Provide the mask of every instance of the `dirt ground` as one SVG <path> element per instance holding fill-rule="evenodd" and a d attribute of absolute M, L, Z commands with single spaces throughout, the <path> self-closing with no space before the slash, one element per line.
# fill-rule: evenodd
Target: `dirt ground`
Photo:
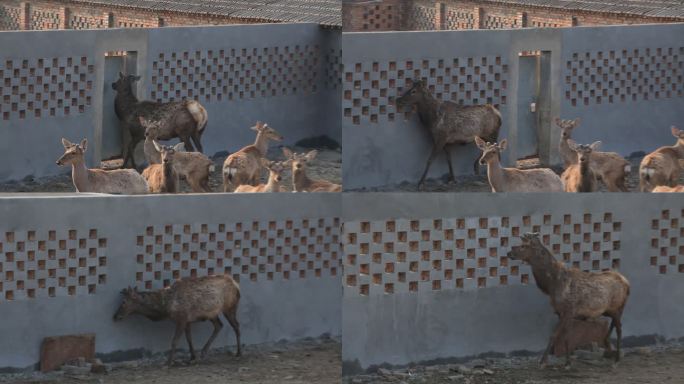
<path fill-rule="evenodd" d="M 294 343 L 279 343 L 263 346 L 244 346 L 242 357 L 237 358 L 225 351 L 219 350 L 213 352 L 206 359 L 194 364 L 187 363 L 188 354 L 177 354 L 177 360 L 183 359 L 182 363 L 170 368 L 164 366 L 164 355 L 159 355 L 147 360 L 113 364 L 113 369 L 105 374 L 69 375 L 60 372 L 45 374 L 36 373 L 28 374 L 0 375 L 0 382 L 17 384 L 40 383 L 64 384 L 69 383 L 100 384 L 156 383 L 171 384 L 229 383 L 262 384 L 278 383 L 297 384 L 309 383 L 338 384 L 341 380 L 341 347 L 338 340 L 328 339 L 313 339 Z"/>
<path fill-rule="evenodd" d="M 423 191 L 426 192 L 492 192 L 486 174 L 486 167 L 481 167 L 481 175 L 467 175 L 457 176 L 456 183 L 448 183 L 448 177 L 445 175 L 438 179 L 426 179 L 425 185 Z M 395 191 L 410 192 L 414 192 L 418 191 L 417 186 L 418 178 L 414 181 L 404 182 L 397 184 L 368 188 L 355 189 L 344 191 L 357 192 L 390 192 Z M 630 161 L 632 171 L 629 176 L 627 181 L 627 185 L 630 191 L 635 192 L 639 191 L 639 178 L 638 169 L 643 156 L 634 156 L 627 159 Z M 519 169 L 527 169 L 539 166 L 537 161 L 523 161 L 518 164 Z M 604 185 L 599 182 L 601 192 L 606 192 Z M 684 172 L 681 177 L 679 184 L 684 184 Z M 554 169 L 558 174 L 562 173 L 562 169 Z"/>
<path fill-rule="evenodd" d="M 0 193 L 5 192 L 76 192 L 71 179 L 71 169 L 66 167 L 61 175 L 38 178 L 27 176 L 22 180 L 0 183 Z M 342 179 L 341 168 L 341 150 L 318 149 L 319 152 L 315 160 L 311 163 L 307 174 L 312 178 L 321 179 L 340 184 Z M 217 167 L 210 177 L 210 186 L 213 192 L 223 192 L 223 181 L 221 173 L 222 166 L 226 156 L 216 156 L 212 159 Z M 269 149 L 268 158 L 276 161 L 285 160 L 281 148 L 273 147 Z M 122 159 L 102 162 L 101 167 L 105 169 L 116 169 L 122 165 Z M 291 171 L 284 174 L 283 184 L 287 190 L 292 190 Z M 181 184 L 181 192 L 191 192 L 188 184 L 182 179 Z M 293 147 L 294 152 L 306 152 L 312 149 Z M 268 174 L 265 170 L 261 181 L 266 183 Z"/>
<path fill-rule="evenodd" d="M 507 359 L 495 359 L 479 360 L 460 365 L 455 364 L 425 367 L 416 367 L 395 371 L 384 370 L 374 375 L 363 375 L 343 378 L 344 384 L 389 383 L 419 383 L 428 384 L 447 383 L 470 384 L 679 384 L 684 382 L 684 349 L 680 344 L 657 347 L 641 347 L 628 350 L 622 360 L 616 364 L 611 360 L 600 357 L 598 353 L 586 352 L 579 356 L 574 356 L 570 369 L 564 368 L 564 360 L 552 359 L 552 365 L 544 369 L 539 369 L 538 356 Z"/>

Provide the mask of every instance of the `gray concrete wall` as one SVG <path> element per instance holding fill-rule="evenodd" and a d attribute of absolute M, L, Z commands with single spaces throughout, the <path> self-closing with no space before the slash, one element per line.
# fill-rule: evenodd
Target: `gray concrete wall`
<path fill-rule="evenodd" d="M 323 334 L 341 335 L 341 270 L 339 250 L 340 197 L 333 194 L 266 194 L 257 196 L 221 195 L 202 195 L 122 197 L 91 195 L 71 195 L 43 196 L 21 195 L 0 197 L 0 255 L 0 311 L 3 315 L 3 326 L 0 332 L 0 367 L 26 367 L 38 362 L 40 343 L 45 336 L 92 332 L 97 334 L 96 350 L 99 354 L 143 348 L 152 351 L 168 351 L 173 330 L 171 322 L 156 323 L 135 316 L 114 324 L 112 317 L 120 302 L 120 290 L 128 286 L 157 289 L 177 277 L 228 273 L 239 279 L 242 295 L 238 317 L 242 325 L 243 342 L 247 344 L 319 336 Z M 194 325 L 194 339 L 204 342 L 212 327 L 205 322 Z M 235 345 L 234 335 L 225 326 L 214 346 Z"/>
<path fill-rule="evenodd" d="M 323 30 L 315 24 L 265 24 L 147 29 L 5 32 L 0 33 L 0 113 L 0 126 L 9 133 L 0 145 L 0 162 L 13 164 L 0 172 L 0 180 L 20 179 L 27 175 L 41 176 L 64 172 L 54 164 L 62 150 L 59 139 L 64 136 L 74 141 L 86 136 L 90 141 L 90 164 L 101 157 L 102 139 L 118 128 L 102 118 L 113 105 L 104 105 L 104 92 L 111 92 L 112 78 L 105 78 L 105 52 L 116 51 L 137 52 L 137 71 L 142 77 L 138 90 L 138 96 L 164 101 L 182 97 L 195 97 L 208 109 L 209 121 L 203 140 L 205 152 L 211 155 L 219 151 L 234 151 L 255 140 L 250 128 L 258 120 L 266 121 L 286 137 L 284 144 L 291 144 L 303 138 L 325 134 L 341 141 L 339 111 L 339 31 Z"/>
<path fill-rule="evenodd" d="M 681 235 L 684 213 L 680 196 L 634 194 L 615 199 L 603 194 L 573 195 L 536 194 L 532 205 L 529 194 L 484 195 L 478 194 L 344 194 L 343 199 L 344 294 L 343 303 L 343 359 L 348 367 L 364 368 L 383 363 L 398 365 L 441 358 L 466 357 L 488 352 L 540 351 L 544 348 L 556 320 L 548 300 L 536 287 L 529 267 L 505 258 L 511 246 L 519 244 L 518 234 L 538 230 L 557 258 L 584 270 L 593 271 L 616 268 L 627 277 L 631 285 L 631 292 L 623 318 L 624 337 L 658 334 L 667 338 L 684 337 L 684 311 L 679 303 L 684 292 L 684 259 L 681 253 Z"/>
<path fill-rule="evenodd" d="M 504 163 L 510 166 L 521 156 L 529 155 L 530 142 L 519 142 L 525 138 L 535 138 L 541 160 L 546 164 L 559 164 L 557 145 L 560 135 L 551 118 L 557 116 L 568 118 L 581 117 L 584 123 L 576 131 L 578 141 L 603 140 L 605 150 L 616 151 L 625 156 L 637 150 L 649 151 L 672 142 L 668 127 L 683 119 L 682 46 L 676 40 L 684 27 L 680 24 L 661 25 L 499 30 L 347 33 L 341 37 L 344 54 L 342 124 L 345 151 L 343 165 L 345 187 L 351 189 L 419 180 L 433 141 L 415 116 L 396 110 L 393 99 L 403 94 L 406 78 L 424 77 L 443 100 L 462 101 L 465 105 L 491 103 L 499 105 L 503 118 L 500 138 L 508 138 L 510 148 L 504 155 Z M 543 51 L 548 53 L 547 68 L 549 78 L 538 95 L 529 94 L 534 87 L 529 84 L 529 72 L 520 63 L 519 52 Z M 453 160 L 457 173 L 471 174 L 473 162 L 480 152 L 473 145 L 453 148 Z M 592 63 L 600 52 L 608 58 L 612 50 L 620 57 L 624 48 L 629 55 L 645 60 L 635 68 L 624 68 L 614 59 Z M 625 100 L 603 96 L 600 105 L 595 94 L 584 105 L 584 95 L 598 89 L 598 82 L 612 94 L 627 95 Z M 433 165 L 430 175 L 437 178 L 447 172 L 445 157 L 440 153 Z M 588 76 L 573 75 L 573 64 L 576 68 L 588 52 L 590 56 L 582 65 L 590 67 Z M 544 109 L 531 116 L 524 115 L 535 97 L 544 97 L 536 104 Z M 582 99 L 577 102 L 578 90 L 583 90 Z M 631 86 L 632 78 L 637 79 L 637 86 Z M 600 72 L 600 79 L 590 77 Z M 531 127 L 529 121 L 540 121 Z"/>

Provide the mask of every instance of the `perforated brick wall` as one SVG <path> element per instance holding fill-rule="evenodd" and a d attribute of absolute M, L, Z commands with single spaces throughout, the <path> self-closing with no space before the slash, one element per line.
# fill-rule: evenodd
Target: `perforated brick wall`
<path fill-rule="evenodd" d="M 21 17 L 22 9 L 16 5 L 16 7 L 5 5 L 0 5 L 0 30 L 15 30 L 20 29 L 21 25 Z"/>
<path fill-rule="evenodd" d="M 39 8 L 35 9 L 31 8 L 31 14 L 30 18 L 32 27 L 32 29 L 38 30 L 42 30 L 59 29 L 62 23 L 61 15 L 58 10 L 50 9 L 43 9 Z"/>
<path fill-rule="evenodd" d="M 107 239 L 96 228 L 85 231 L 76 229 L 55 229 L 53 230 L 15 230 L 3 232 L 0 241 L 0 302 L 41 298 L 95 294 L 97 287 L 107 283 Z"/>
<path fill-rule="evenodd" d="M 481 288 L 532 283 L 533 278 L 529 266 L 508 259 L 507 254 L 511 247 L 520 243 L 519 236 L 526 232 L 540 232 L 543 242 L 558 260 L 585 271 L 599 271 L 620 268 L 622 223 L 610 212 L 597 213 L 553 215 L 509 216 L 422 219 L 406 219 L 345 222 L 343 235 L 345 277 L 344 284 L 346 292 L 355 295 L 377 295 L 410 292 Z"/>
<path fill-rule="evenodd" d="M 84 56 L 78 57 L 37 58 L 0 60 L 0 97 L 0 115 L 3 120 L 75 115 L 84 113 L 91 106 L 94 75 L 95 77 L 94 59 Z"/>
<path fill-rule="evenodd" d="M 447 8 L 446 23 L 446 30 L 470 29 L 474 29 L 477 27 L 476 22 L 476 15 L 472 12 L 465 11 L 459 9 Z"/>
<path fill-rule="evenodd" d="M 411 30 L 434 30 L 437 13 L 436 9 L 434 5 L 428 5 L 412 4 L 407 7 L 408 29 Z"/>
<path fill-rule="evenodd" d="M 325 83 L 326 89 L 337 89 L 341 88 L 342 84 L 342 72 L 343 68 L 342 61 L 342 53 L 340 49 L 330 48 L 325 56 L 326 64 Z"/>
<path fill-rule="evenodd" d="M 71 14 L 69 21 L 69 28 L 78 30 L 85 29 L 101 29 L 108 28 L 108 20 L 105 15 L 99 16 L 95 16 L 84 14 Z"/>
<path fill-rule="evenodd" d="M 509 17 L 498 15 L 486 15 L 484 22 L 484 29 L 498 29 L 519 28 L 522 26 L 517 18 Z"/>
<path fill-rule="evenodd" d="M 151 89 L 150 98 L 160 101 L 165 101 L 192 98 L 209 103 L 229 100 L 248 99 L 288 95 L 306 95 L 318 92 L 321 69 L 321 48 L 317 45 L 288 45 L 279 47 L 249 48 L 238 48 L 158 53 L 152 64 Z"/>
<path fill-rule="evenodd" d="M 314 218 L 310 219 L 242 222 L 222 224 L 172 224 L 147 227 L 144 233 L 137 236 L 137 269 L 135 280 L 139 288 L 154 289 L 168 286 L 176 279 L 191 276 L 202 276 L 220 274 L 230 274 L 237 281 L 244 279 L 255 281 L 283 281 L 299 279 L 324 278 L 337 276 L 341 271 L 341 261 L 339 255 L 339 236 L 340 220 L 336 218 Z"/>
<path fill-rule="evenodd" d="M 449 100 L 464 105 L 475 105 L 488 103 L 497 106 L 505 104 L 508 85 L 508 65 L 504 56 L 486 56 L 446 58 L 418 60 L 400 60 L 356 63 L 344 68 L 343 93 L 343 108 L 344 118 L 351 120 L 354 125 L 383 122 L 391 122 L 397 119 L 408 118 L 410 111 L 398 111 L 395 106 L 395 99 L 403 94 L 411 85 L 414 79 L 425 79 L 434 97 L 443 100 Z"/>
<path fill-rule="evenodd" d="M 624 49 L 578 52 L 573 52 L 570 58 L 566 61 L 564 70 L 565 90 L 565 98 L 574 106 L 584 106 L 664 99 L 684 97 L 684 47 L 659 47 L 635 49 Z"/>
<path fill-rule="evenodd" d="M 651 219 L 650 249 L 651 247 L 650 263 L 651 267 L 661 274 L 684 273 L 684 210 L 669 209 L 661 211 L 660 217 Z"/>

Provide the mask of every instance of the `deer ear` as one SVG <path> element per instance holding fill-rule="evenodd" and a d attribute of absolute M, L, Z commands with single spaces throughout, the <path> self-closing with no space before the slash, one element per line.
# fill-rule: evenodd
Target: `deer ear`
<path fill-rule="evenodd" d="M 173 147 L 174 151 L 179 152 L 185 152 L 185 144 L 183 142 L 179 142 Z"/>
<path fill-rule="evenodd" d="M 507 139 L 503 139 L 498 145 L 500 150 L 502 151 L 506 149 L 507 145 Z"/>
<path fill-rule="evenodd" d="M 293 157 L 293 153 L 290 149 L 286 147 L 282 147 L 282 151 L 284 155 L 288 158 L 292 158 Z"/>
<path fill-rule="evenodd" d="M 678 137 L 682 131 L 676 127 L 675 126 L 671 126 L 671 131 L 673 135 L 673 136 Z"/>
<path fill-rule="evenodd" d="M 475 142 L 477 146 L 479 149 L 484 150 L 486 147 L 486 143 L 483 139 L 478 136 L 475 136 Z"/>
<path fill-rule="evenodd" d="M 575 125 L 576 126 L 580 124 L 581 122 L 581 118 L 578 117 L 573 120 Z"/>
<path fill-rule="evenodd" d="M 119 74 L 119 78 L 122 79 L 124 78 L 124 74 L 121 72 L 117 73 Z"/>
<path fill-rule="evenodd" d="M 602 144 L 602 142 L 600 141 L 596 141 L 590 145 L 590 147 L 592 150 L 593 151 L 597 151 L 600 147 Z"/>
<path fill-rule="evenodd" d="M 155 148 L 158 152 L 162 152 L 162 148 L 163 149 L 160 145 L 156 140 L 153 140 L 153 143 Z"/>
<path fill-rule="evenodd" d="M 306 159 L 309 161 L 311 161 L 315 159 L 318 153 L 318 151 L 316 150 L 312 150 L 306 154 Z"/>
<path fill-rule="evenodd" d="M 71 148 L 69 147 L 73 146 L 73 143 L 72 143 L 68 140 L 64 138 L 61 139 L 63 147 L 66 149 Z"/>
<path fill-rule="evenodd" d="M 148 122 L 143 116 L 139 116 L 138 118 L 140 125 L 144 127 L 146 126 Z"/>
<path fill-rule="evenodd" d="M 87 147 L 87 144 L 88 142 L 86 138 L 85 138 L 81 141 L 80 146 L 83 151 L 86 151 Z"/>
<path fill-rule="evenodd" d="M 567 143 L 571 150 L 576 151 L 577 151 L 578 147 L 578 145 L 574 140 L 570 139 L 569 139 Z"/>

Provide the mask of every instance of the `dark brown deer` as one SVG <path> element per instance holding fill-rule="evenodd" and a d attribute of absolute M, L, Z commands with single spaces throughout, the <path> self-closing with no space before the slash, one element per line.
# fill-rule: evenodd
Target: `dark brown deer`
<path fill-rule="evenodd" d="M 114 316 L 114 321 L 119 321 L 132 314 L 140 314 L 154 321 L 169 319 L 175 323 L 175 330 L 168 359 L 168 365 L 172 365 L 179 338 L 185 333 L 192 360 L 197 358 L 192 342 L 191 329 L 191 323 L 208 320 L 212 322 L 214 329 L 210 337 L 202 349 L 200 357 L 204 357 L 223 326 L 219 316 L 223 314 L 230 324 L 235 333 L 237 341 L 237 349 L 236 356 L 241 356 L 240 327 L 237 318 L 237 313 L 240 296 L 240 287 L 230 276 L 208 276 L 199 278 L 186 278 L 178 280 L 170 287 L 158 290 L 143 292 L 139 292 L 135 289 L 127 288 L 122 291 L 123 301 Z"/>
<path fill-rule="evenodd" d="M 411 107 L 416 106 L 419 118 L 423 126 L 430 131 L 433 141 L 433 147 L 424 171 L 418 184 L 418 188 L 421 189 L 432 162 L 437 153 L 443 150 L 446 155 L 450 176 L 450 181 L 455 181 L 451 157 L 446 145 L 457 144 L 469 144 L 474 142 L 476 135 L 488 142 L 497 142 L 502 120 L 499 111 L 491 104 L 470 106 L 463 106 L 450 101 L 440 101 L 431 94 L 423 80 L 415 80 L 409 90 L 402 96 L 396 99 L 397 108 Z M 474 172 L 479 175 L 479 155 L 474 161 Z"/>
<path fill-rule="evenodd" d="M 134 151 L 138 143 L 144 139 L 145 128 L 140 125 L 140 116 L 152 121 L 162 121 L 161 128 L 158 138 L 160 140 L 167 140 L 178 137 L 185 145 L 187 151 L 194 151 L 192 140 L 199 151 L 202 152 L 201 137 L 206 127 L 208 118 L 206 110 L 200 103 L 194 100 L 186 100 L 161 103 L 150 101 L 139 101 L 133 92 L 133 86 L 136 81 L 140 80 L 140 76 L 119 74 L 119 79 L 112 84 L 112 88 L 117 92 L 115 100 L 115 112 L 122 124 L 122 128 L 128 130 L 131 135 L 131 141 L 128 146 L 124 159 L 123 167 L 127 166 L 130 160 L 132 168 L 136 168 L 134 156 Z"/>
<path fill-rule="evenodd" d="M 531 265 L 533 274 L 538 288 L 544 293 L 550 296 L 552 308 L 559 317 L 559 322 L 555 329 L 539 364 L 545 365 L 554 342 L 564 330 L 570 329 L 573 320 L 593 319 L 605 316 L 612 318 L 605 344 L 609 345 L 609 337 L 614 327 L 616 329 L 617 337 L 615 360 L 619 362 L 622 331 L 621 319 L 630 291 L 630 285 L 626 278 L 616 271 L 608 271 L 596 273 L 585 272 L 575 268 L 568 268 L 562 263 L 556 260 L 549 250 L 542 244 L 538 233 L 527 233 L 522 236 L 522 245 L 514 246 L 507 256 L 513 260 L 519 260 Z M 570 361 L 569 351 L 566 351 L 566 363 Z"/>

